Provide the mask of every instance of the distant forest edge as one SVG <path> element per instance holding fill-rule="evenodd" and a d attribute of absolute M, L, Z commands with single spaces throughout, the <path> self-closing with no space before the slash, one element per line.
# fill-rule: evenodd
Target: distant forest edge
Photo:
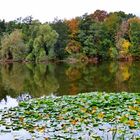
<path fill-rule="evenodd" d="M 17 20 L 6 22 L 3 20 L 0 21 L 0 60 L 3 61 L 35 61 L 35 62 L 51 60 L 59 60 L 84 61 L 88 61 L 109 60 L 107 59 L 116 60 L 133 60 L 137 59 L 140 60 L 140 18 L 139 18 L 132 14 L 127 14 L 121 11 L 108 13 L 103 10 L 97 10 L 91 14 L 84 14 L 83 16 L 74 18 L 69 20 L 64 20 L 56 19 L 52 22 L 41 23 L 39 20 L 33 20 L 32 15 L 25 18 L 18 18 Z"/>

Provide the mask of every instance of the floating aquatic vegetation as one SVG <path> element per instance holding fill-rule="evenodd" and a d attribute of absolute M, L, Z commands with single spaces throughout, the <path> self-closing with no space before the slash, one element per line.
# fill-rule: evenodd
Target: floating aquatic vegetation
<path fill-rule="evenodd" d="M 75 96 L 65 96 L 57 97 L 51 96 L 34 99 L 28 101 L 20 102 L 18 107 L 7 109 L 1 110 L 0 125 L 2 129 L 0 129 L 0 135 L 10 133 L 15 136 L 15 131 L 16 134 L 22 130 L 28 134 L 28 137 L 39 139 L 84 139 L 82 140 L 89 139 L 99 139 L 103 140 L 112 139 L 140 139 L 140 93 L 124 93 L 126 92 L 118 93 L 91 92 L 93 93 L 87 93 L 79 94 Z"/>

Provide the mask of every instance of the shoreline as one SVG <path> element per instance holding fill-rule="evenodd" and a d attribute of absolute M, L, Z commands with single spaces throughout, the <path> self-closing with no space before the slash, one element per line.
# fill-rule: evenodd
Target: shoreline
<path fill-rule="evenodd" d="M 0 60 L 0 64 L 4 64 L 19 63 L 23 64 L 26 63 L 60 63 L 62 62 L 71 64 L 78 63 L 84 63 L 93 64 L 97 64 L 101 62 L 110 61 L 123 62 L 127 62 L 140 61 L 140 58 L 131 59 L 121 58 L 113 60 L 109 59 L 104 59 L 106 60 L 100 59 L 99 59 L 95 57 L 96 58 L 91 58 L 84 60 L 86 61 L 82 60 L 80 60 L 73 58 L 69 59 L 57 60 L 59 59 L 49 60 L 44 60 L 35 62 L 35 61 L 18 60 Z"/>

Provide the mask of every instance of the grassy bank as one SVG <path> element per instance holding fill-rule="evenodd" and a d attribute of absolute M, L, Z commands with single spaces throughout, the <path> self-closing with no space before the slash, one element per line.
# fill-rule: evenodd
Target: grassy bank
<path fill-rule="evenodd" d="M 1 135 L 7 133 L 23 129 L 30 133 L 30 136 L 43 139 L 84 139 L 120 139 L 118 138 L 125 139 L 140 139 L 140 93 L 108 93 L 94 92 L 92 93 L 87 93 L 79 94 L 75 96 L 68 96 L 56 97 L 52 96 L 35 99 L 32 99 L 26 102 L 20 102 L 18 107 L 12 108 L 8 110 L 1 110 L 0 126 L 4 126 L 4 128 L 0 133 Z"/>

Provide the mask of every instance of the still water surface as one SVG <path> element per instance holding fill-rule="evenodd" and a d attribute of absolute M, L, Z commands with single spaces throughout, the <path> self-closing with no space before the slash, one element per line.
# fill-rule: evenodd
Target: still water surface
<path fill-rule="evenodd" d="M 140 62 L 104 62 L 99 64 L 86 65 L 82 64 L 67 64 L 63 63 L 55 64 L 23 64 L 19 63 L 0 65 L 0 109 L 8 108 L 18 106 L 18 102 L 21 100 L 25 100 L 24 97 L 31 98 L 40 97 L 44 95 L 50 95 L 52 94 L 60 96 L 63 95 L 73 95 L 82 92 L 100 91 L 113 92 L 127 91 L 128 92 L 140 92 Z M 19 139 L 31 139 L 30 133 L 23 129 L 23 130 L 8 132 L 2 132 L 5 128 L 5 126 L 0 126 L 0 139 L 13 140 L 16 136 L 18 140 Z M 108 133 L 104 134 L 103 132 L 104 139 L 107 140 L 107 138 L 112 139 Z M 108 125 L 103 125 L 102 127 L 108 128 Z M 99 130 L 97 128 L 97 132 L 101 134 Z M 139 136 L 139 129 L 137 133 Z M 0 117 L 1 119 L 1 114 Z"/>
<path fill-rule="evenodd" d="M 127 91 L 128 92 L 140 92 L 140 62 L 102 62 L 104 63 L 87 65 L 81 64 L 67 64 L 63 63 L 53 64 L 23 64 L 19 63 L 0 65 L 0 101 L 8 95 L 13 98 L 17 98 L 19 96 L 23 93 L 29 93 L 33 97 L 40 97 L 44 95 L 48 95 L 52 94 L 59 95 L 73 95 L 82 92 L 100 91 L 113 92 Z"/>

